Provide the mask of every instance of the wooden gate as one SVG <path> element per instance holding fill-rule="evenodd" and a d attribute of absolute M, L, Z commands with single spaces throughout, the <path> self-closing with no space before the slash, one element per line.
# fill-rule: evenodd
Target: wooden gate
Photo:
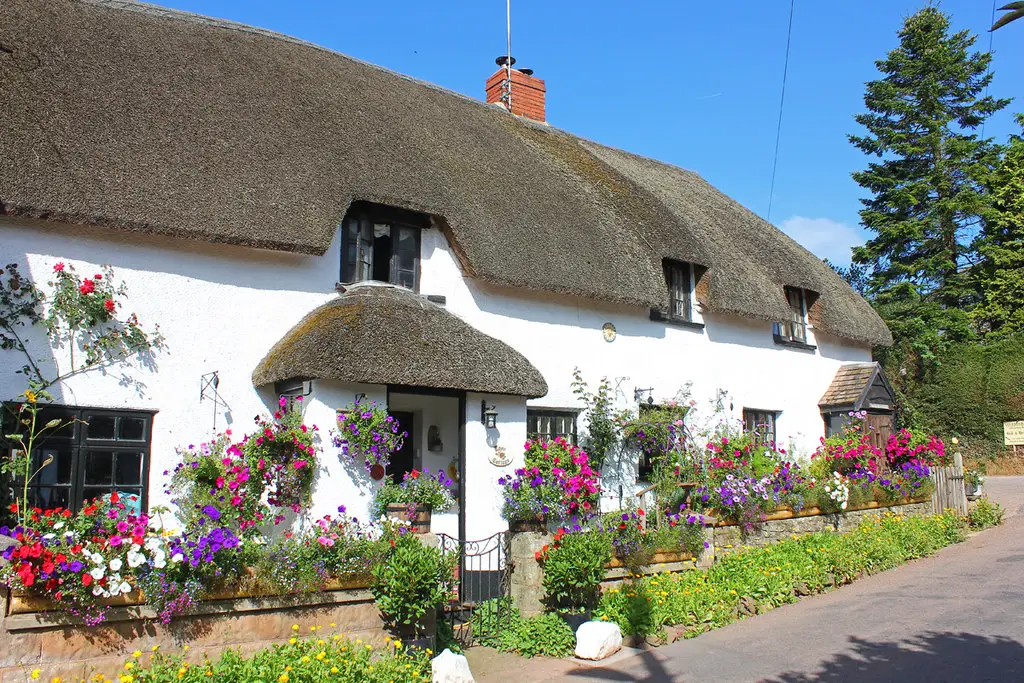
<path fill-rule="evenodd" d="M 964 483 L 964 473 L 961 453 L 954 453 L 953 464 L 949 466 L 933 468 L 931 476 L 935 486 L 932 496 L 933 511 L 938 514 L 948 509 L 952 509 L 959 514 L 966 515 L 967 511 L 967 502 Z"/>

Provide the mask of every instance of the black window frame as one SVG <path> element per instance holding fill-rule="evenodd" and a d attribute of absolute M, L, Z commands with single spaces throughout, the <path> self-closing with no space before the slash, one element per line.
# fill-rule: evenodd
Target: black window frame
<path fill-rule="evenodd" d="M 571 445 L 578 445 L 578 411 L 565 409 L 533 408 L 528 407 L 526 420 L 527 438 L 531 440 L 553 441 L 558 436 L 564 436 Z M 557 419 L 571 419 L 571 432 L 564 431 L 544 433 L 539 431 L 536 421 L 542 418 Z"/>
<path fill-rule="evenodd" d="M 369 202 L 355 202 L 349 209 L 341 225 L 340 281 L 343 285 L 375 280 L 409 288 L 418 294 L 420 282 L 422 239 L 422 231 L 430 227 L 430 217 L 426 214 Z M 389 248 L 387 279 L 374 278 L 375 263 L 373 259 L 377 246 L 375 232 L 376 226 L 388 226 Z M 411 231 L 413 238 L 413 256 L 411 269 L 401 267 L 400 242 L 396 235 L 405 230 Z M 402 281 L 402 275 L 411 273 L 411 286 Z"/>
<path fill-rule="evenodd" d="M 744 432 L 756 435 L 758 441 L 766 445 L 769 443 L 778 444 L 778 435 L 777 422 L 781 411 L 744 407 L 742 410 L 742 416 L 744 428 Z M 757 428 L 768 423 L 763 419 L 768 416 L 771 416 L 771 435 L 770 439 L 765 439 L 766 435 L 760 432 Z"/>
<path fill-rule="evenodd" d="M 42 508 L 65 507 L 77 513 L 88 500 L 117 491 L 121 495 L 139 495 L 139 512 L 148 512 L 150 471 L 152 456 L 152 439 L 155 410 L 99 408 L 50 404 L 43 406 L 37 418 L 37 430 L 55 417 L 71 423 L 56 432 L 47 435 L 34 447 L 32 457 L 32 472 L 36 472 L 48 455 L 55 455 L 55 461 L 42 470 L 29 484 L 29 505 Z M 118 457 L 139 455 L 138 483 L 118 483 Z M 89 461 L 106 453 L 111 453 L 109 483 L 96 481 L 87 470 Z M 90 420 L 95 424 L 97 419 L 111 418 L 112 431 L 109 438 L 90 435 Z M 122 426 L 125 420 L 141 420 L 142 438 L 125 438 Z M 5 433 L 16 427 L 18 404 L 4 404 Z M 54 498 L 42 499 L 40 491 L 53 489 L 66 491 L 66 505 Z M 61 476 L 62 465 L 60 458 L 62 451 L 68 461 L 66 478 Z M 12 484 L 17 492 L 23 484 L 20 476 L 7 483 Z M 56 480 L 46 475 L 56 475 Z M 14 448 L 8 441 L 7 448 Z"/>
<path fill-rule="evenodd" d="M 786 286 L 783 290 L 790 308 L 790 319 L 783 321 L 776 321 L 773 325 L 773 336 L 776 343 L 811 349 L 816 348 L 808 342 L 808 291 L 802 288 Z"/>

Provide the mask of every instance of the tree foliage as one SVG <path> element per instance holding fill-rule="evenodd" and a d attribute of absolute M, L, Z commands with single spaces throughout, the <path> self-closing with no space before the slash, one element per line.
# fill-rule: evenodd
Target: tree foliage
<path fill-rule="evenodd" d="M 987 202 L 986 181 L 998 159 L 998 145 L 973 133 L 991 115 L 1009 103 L 982 94 L 993 76 L 988 71 L 991 55 L 970 51 L 976 38 L 967 31 L 951 33 L 949 17 L 933 7 L 927 7 L 908 18 L 899 33 L 900 45 L 875 65 L 884 77 L 867 83 L 865 97 L 866 112 L 854 117 L 867 133 L 848 137 L 861 151 L 878 158 L 852 177 L 871 194 L 860 213 L 863 225 L 875 235 L 854 251 L 853 262 L 870 267 L 866 288 L 898 341 L 894 353 L 904 361 L 930 360 L 941 346 L 971 337 L 970 316 L 964 311 L 973 298 L 968 274 L 977 261 L 976 243 Z"/>
<path fill-rule="evenodd" d="M 980 330 L 988 336 L 1004 337 L 1024 331 L 1024 136 L 1012 136 L 999 167 L 989 183 L 994 208 L 986 220 L 985 235 L 979 249 L 984 259 L 977 278 L 981 301 L 973 313 Z M 1024 115 L 1017 115 L 1017 121 L 1024 129 Z"/>

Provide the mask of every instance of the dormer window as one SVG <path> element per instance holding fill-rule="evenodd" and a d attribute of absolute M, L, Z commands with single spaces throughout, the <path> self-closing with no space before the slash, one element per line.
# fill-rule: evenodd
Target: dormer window
<path fill-rule="evenodd" d="M 663 309 L 651 309 L 651 320 L 678 324 L 689 327 L 702 328 L 704 324 L 693 322 L 693 294 L 697 275 L 693 264 L 687 262 L 665 259 L 663 264 L 667 293 L 667 304 Z"/>
<path fill-rule="evenodd" d="M 371 280 L 395 284 L 417 291 L 419 282 L 421 230 L 430 226 L 429 217 L 424 214 L 366 202 L 355 202 L 350 208 L 343 222 L 342 231 L 342 249 L 341 282 L 346 284 Z"/>
<path fill-rule="evenodd" d="M 790 310 L 788 319 L 774 323 L 774 336 L 777 343 L 784 343 L 802 345 L 807 345 L 808 336 L 807 331 L 807 294 L 805 289 L 786 286 L 785 291 Z"/>

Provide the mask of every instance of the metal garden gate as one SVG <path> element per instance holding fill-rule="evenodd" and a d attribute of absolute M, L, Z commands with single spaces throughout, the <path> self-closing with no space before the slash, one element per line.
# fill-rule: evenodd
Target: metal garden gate
<path fill-rule="evenodd" d="M 445 553 L 457 553 L 457 594 L 445 609 L 445 616 L 456 640 L 463 646 L 471 646 L 474 642 L 486 643 L 498 635 L 512 608 L 510 589 L 510 538 L 508 532 L 501 532 L 482 540 L 466 541 L 444 534 L 438 534 L 441 550 Z"/>

